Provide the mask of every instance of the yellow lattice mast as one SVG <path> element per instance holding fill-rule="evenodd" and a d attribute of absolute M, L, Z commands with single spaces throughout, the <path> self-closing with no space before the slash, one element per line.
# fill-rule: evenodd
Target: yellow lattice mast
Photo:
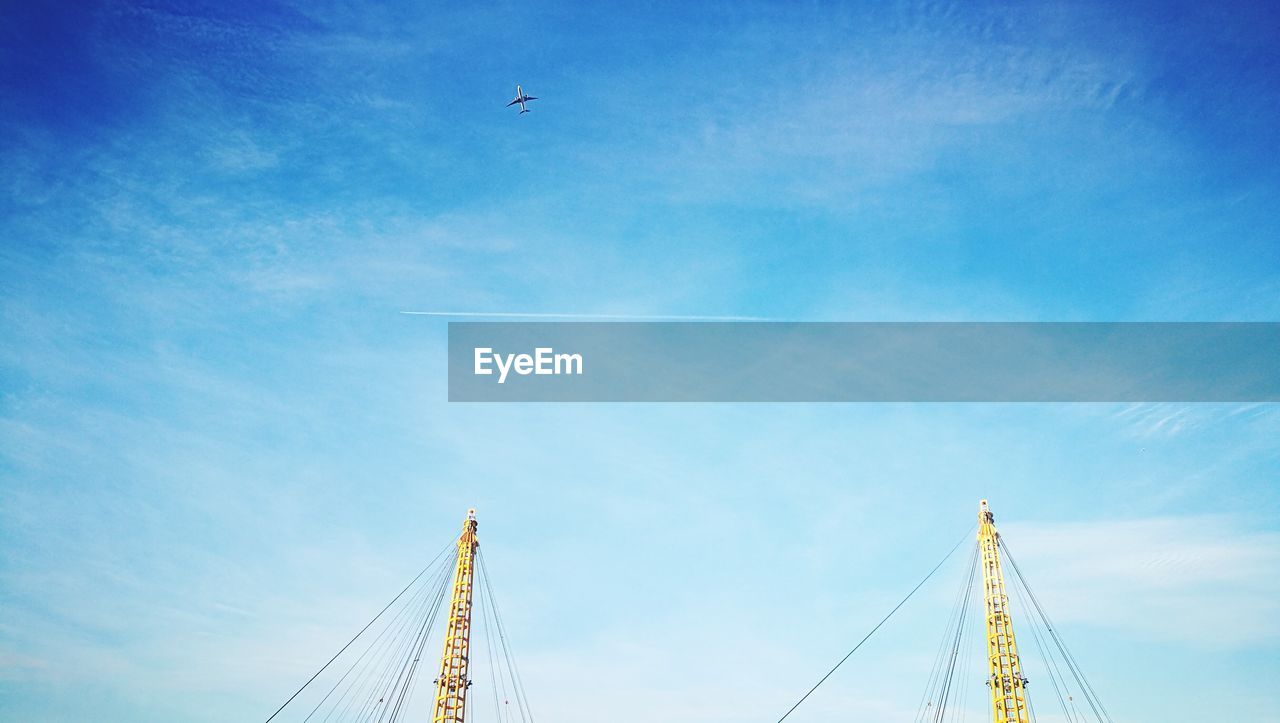
<path fill-rule="evenodd" d="M 984 590 L 987 643 L 990 676 L 988 683 L 991 693 L 992 723 L 1029 723 L 1025 688 L 1027 679 L 1023 676 L 1008 608 L 1008 599 L 1001 567 L 998 542 L 999 534 L 994 525 L 994 518 L 985 499 L 980 502 L 978 535 Z"/>
<path fill-rule="evenodd" d="M 469 686 L 469 649 L 476 554 L 478 543 L 475 510 L 471 509 L 457 544 L 458 550 L 455 568 L 449 620 L 445 635 L 439 676 L 436 680 L 436 694 L 431 723 L 463 723 L 465 719 L 466 697 Z"/>

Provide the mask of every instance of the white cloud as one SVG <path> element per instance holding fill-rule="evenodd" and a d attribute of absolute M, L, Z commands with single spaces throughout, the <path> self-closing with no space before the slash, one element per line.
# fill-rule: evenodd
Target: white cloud
<path fill-rule="evenodd" d="M 1024 572 L 1054 621 L 1128 631 L 1145 637 L 1215 647 L 1231 647 L 1273 643 L 1280 638 L 1280 533 L 1250 530 L 1239 520 L 1218 516 L 1194 516 L 1096 522 L 1009 525 L 1002 533 Z"/>

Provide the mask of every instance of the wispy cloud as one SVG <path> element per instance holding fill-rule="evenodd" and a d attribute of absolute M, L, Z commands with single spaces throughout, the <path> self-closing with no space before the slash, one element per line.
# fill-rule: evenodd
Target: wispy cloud
<path fill-rule="evenodd" d="M 1186 642 L 1208 647 L 1272 645 L 1280 638 L 1280 532 L 1253 530 L 1245 520 L 1214 516 L 1195 516 L 1075 523 L 1011 524 L 1003 531 L 1012 551 L 1049 611 L 1060 622 L 1138 633 L 1158 640 Z"/>
<path fill-rule="evenodd" d="M 1129 434 L 1140 439 L 1168 439 L 1208 427 L 1220 426 L 1233 420 L 1255 420 L 1273 416 L 1276 410 L 1272 404 L 1187 404 L 1165 403 L 1140 403 L 1127 405 L 1112 413 L 1113 419 L 1122 424 Z"/>

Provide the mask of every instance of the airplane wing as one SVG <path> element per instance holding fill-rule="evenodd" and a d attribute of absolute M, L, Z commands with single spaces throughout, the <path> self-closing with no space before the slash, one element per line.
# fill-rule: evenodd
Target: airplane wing
<path fill-rule="evenodd" d="M 516 98 L 516 99 L 507 104 L 506 107 L 509 107 L 516 104 L 520 102 L 521 98 Z"/>
<path fill-rule="evenodd" d="M 538 98 L 536 97 L 526 96 L 524 100 L 528 101 L 537 100 Z"/>

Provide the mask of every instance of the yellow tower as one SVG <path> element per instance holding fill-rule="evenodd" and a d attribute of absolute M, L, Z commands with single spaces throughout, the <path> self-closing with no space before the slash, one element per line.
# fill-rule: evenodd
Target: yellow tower
<path fill-rule="evenodd" d="M 445 636 L 439 676 L 436 680 L 436 693 L 432 723 L 464 723 L 467 691 L 470 685 L 469 674 L 469 652 L 476 553 L 478 546 L 476 511 L 470 509 L 459 539 L 448 625 Z"/>
<path fill-rule="evenodd" d="M 1029 723 L 1025 688 L 1028 680 L 1023 676 L 1008 608 L 1008 602 L 999 553 L 999 534 L 994 525 L 994 518 L 985 499 L 980 502 L 978 534 L 984 587 L 987 644 L 990 677 L 988 683 L 991 693 L 992 723 Z"/>

